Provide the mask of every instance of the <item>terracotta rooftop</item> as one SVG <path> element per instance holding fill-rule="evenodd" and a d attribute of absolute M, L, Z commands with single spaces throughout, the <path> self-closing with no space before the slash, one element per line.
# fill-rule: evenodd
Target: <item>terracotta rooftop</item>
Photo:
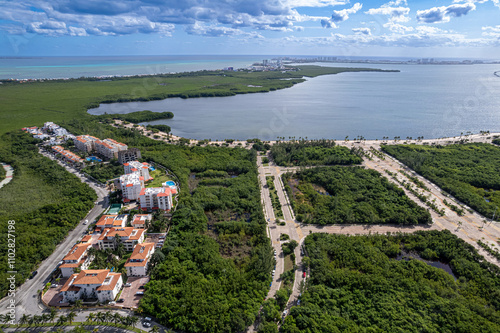
<path fill-rule="evenodd" d="M 91 244 L 87 243 L 82 243 L 80 244 L 76 244 L 68 253 L 63 259 L 64 260 L 79 260 L 86 251 Z"/>

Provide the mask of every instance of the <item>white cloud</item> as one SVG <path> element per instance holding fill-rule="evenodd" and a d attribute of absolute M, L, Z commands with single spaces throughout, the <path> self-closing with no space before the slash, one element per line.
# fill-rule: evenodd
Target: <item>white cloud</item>
<path fill-rule="evenodd" d="M 289 0 L 284 3 L 288 4 L 288 5 L 293 8 L 300 7 L 321 7 L 332 6 L 345 5 L 349 3 L 349 0 L 344 1 L 332 0 Z"/>
<path fill-rule="evenodd" d="M 435 7 L 425 10 L 421 10 L 417 11 L 417 19 L 419 22 L 430 23 L 442 23 L 449 22 L 452 17 L 459 17 L 467 14 L 472 11 L 476 9 L 475 3 L 468 2 L 463 4 L 455 4 L 448 6 Z"/>
<path fill-rule="evenodd" d="M 354 14 L 362 8 L 362 4 L 360 3 L 355 3 L 351 8 L 340 10 L 334 10 L 331 19 L 334 22 L 341 22 L 347 20 L 349 17 L 349 15 Z"/>
<path fill-rule="evenodd" d="M 500 40 L 500 25 L 498 25 L 494 27 L 490 26 L 482 27 L 482 31 L 483 31 L 482 35 L 488 37 L 499 38 Z"/>
<path fill-rule="evenodd" d="M 350 8 L 349 8 L 341 10 L 334 10 L 332 15 L 331 18 L 326 18 L 321 20 L 321 23 L 322 27 L 327 28 L 337 28 L 337 27 L 336 23 L 343 22 L 341 21 L 346 21 L 349 17 L 350 15 L 354 14 L 359 11 L 362 7 L 362 4 L 358 3 L 356 3 Z"/>
<path fill-rule="evenodd" d="M 389 16 L 389 19 L 394 22 L 406 22 L 410 20 L 410 19 L 407 15 L 409 14 L 410 10 L 410 8 L 404 7 L 381 7 L 379 8 L 373 8 L 369 9 L 366 13 L 372 15 L 384 15 Z"/>
<path fill-rule="evenodd" d="M 371 31 L 370 28 L 353 28 L 352 31 L 357 34 L 371 35 Z"/>
<path fill-rule="evenodd" d="M 392 22 L 394 21 L 390 21 L 386 23 L 383 26 L 393 32 L 401 34 L 405 34 L 403 33 L 414 31 L 414 28 L 410 26 L 405 26 L 398 23 Z"/>

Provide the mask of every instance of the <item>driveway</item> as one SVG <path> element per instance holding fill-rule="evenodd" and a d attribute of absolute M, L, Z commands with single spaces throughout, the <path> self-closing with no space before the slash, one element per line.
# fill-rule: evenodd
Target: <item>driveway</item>
<path fill-rule="evenodd" d="M 133 309 L 138 308 L 139 303 L 143 296 L 141 295 L 136 295 L 137 292 L 144 292 L 146 289 L 139 289 L 139 287 L 144 285 L 149 282 L 150 278 L 148 276 L 144 277 L 129 277 L 126 283 L 130 283 L 132 285 L 129 287 L 124 286 L 120 298 L 124 299 L 124 303 L 116 303 L 116 306 L 129 309 Z"/>

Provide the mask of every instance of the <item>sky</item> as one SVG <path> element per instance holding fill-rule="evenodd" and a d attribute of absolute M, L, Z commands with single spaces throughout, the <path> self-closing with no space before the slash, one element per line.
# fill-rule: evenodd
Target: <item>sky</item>
<path fill-rule="evenodd" d="M 402 0 L 385 1 L 311 0 L 0 0 L 0 56 L 180 55 L 313 55 L 355 57 L 372 56 L 500 59 L 500 0 L 426 0 L 422 1 Z"/>

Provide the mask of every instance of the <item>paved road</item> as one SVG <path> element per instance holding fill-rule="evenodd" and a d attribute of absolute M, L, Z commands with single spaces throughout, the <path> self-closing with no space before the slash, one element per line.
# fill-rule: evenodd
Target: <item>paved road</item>
<path fill-rule="evenodd" d="M 32 279 L 29 279 L 17 289 L 15 298 L 16 304 L 16 316 L 18 320 L 24 314 L 39 315 L 47 309 L 39 302 L 37 291 L 42 289 L 45 284 L 49 281 L 48 277 L 56 267 L 57 263 L 62 259 L 76 242 L 80 239 L 87 229 L 88 225 L 82 225 L 85 219 L 92 221 L 108 207 L 107 190 L 90 181 L 83 176 L 76 170 L 60 161 L 58 163 L 85 182 L 95 190 L 98 196 L 98 200 L 96 204 L 85 218 L 66 237 L 56 248 L 54 252 L 40 264 L 37 270 L 38 274 Z M 0 313 L 6 313 L 7 305 L 11 298 L 6 297 L 0 301 Z M 40 151 L 43 155 L 54 160 L 56 159 L 50 154 Z"/>
<path fill-rule="evenodd" d="M 7 184 L 13 179 L 14 169 L 9 165 L 4 163 L 0 163 L 5 170 L 6 172 L 5 180 L 4 178 L 1 182 L 0 180 L 0 188 L 1 188 Z"/>

